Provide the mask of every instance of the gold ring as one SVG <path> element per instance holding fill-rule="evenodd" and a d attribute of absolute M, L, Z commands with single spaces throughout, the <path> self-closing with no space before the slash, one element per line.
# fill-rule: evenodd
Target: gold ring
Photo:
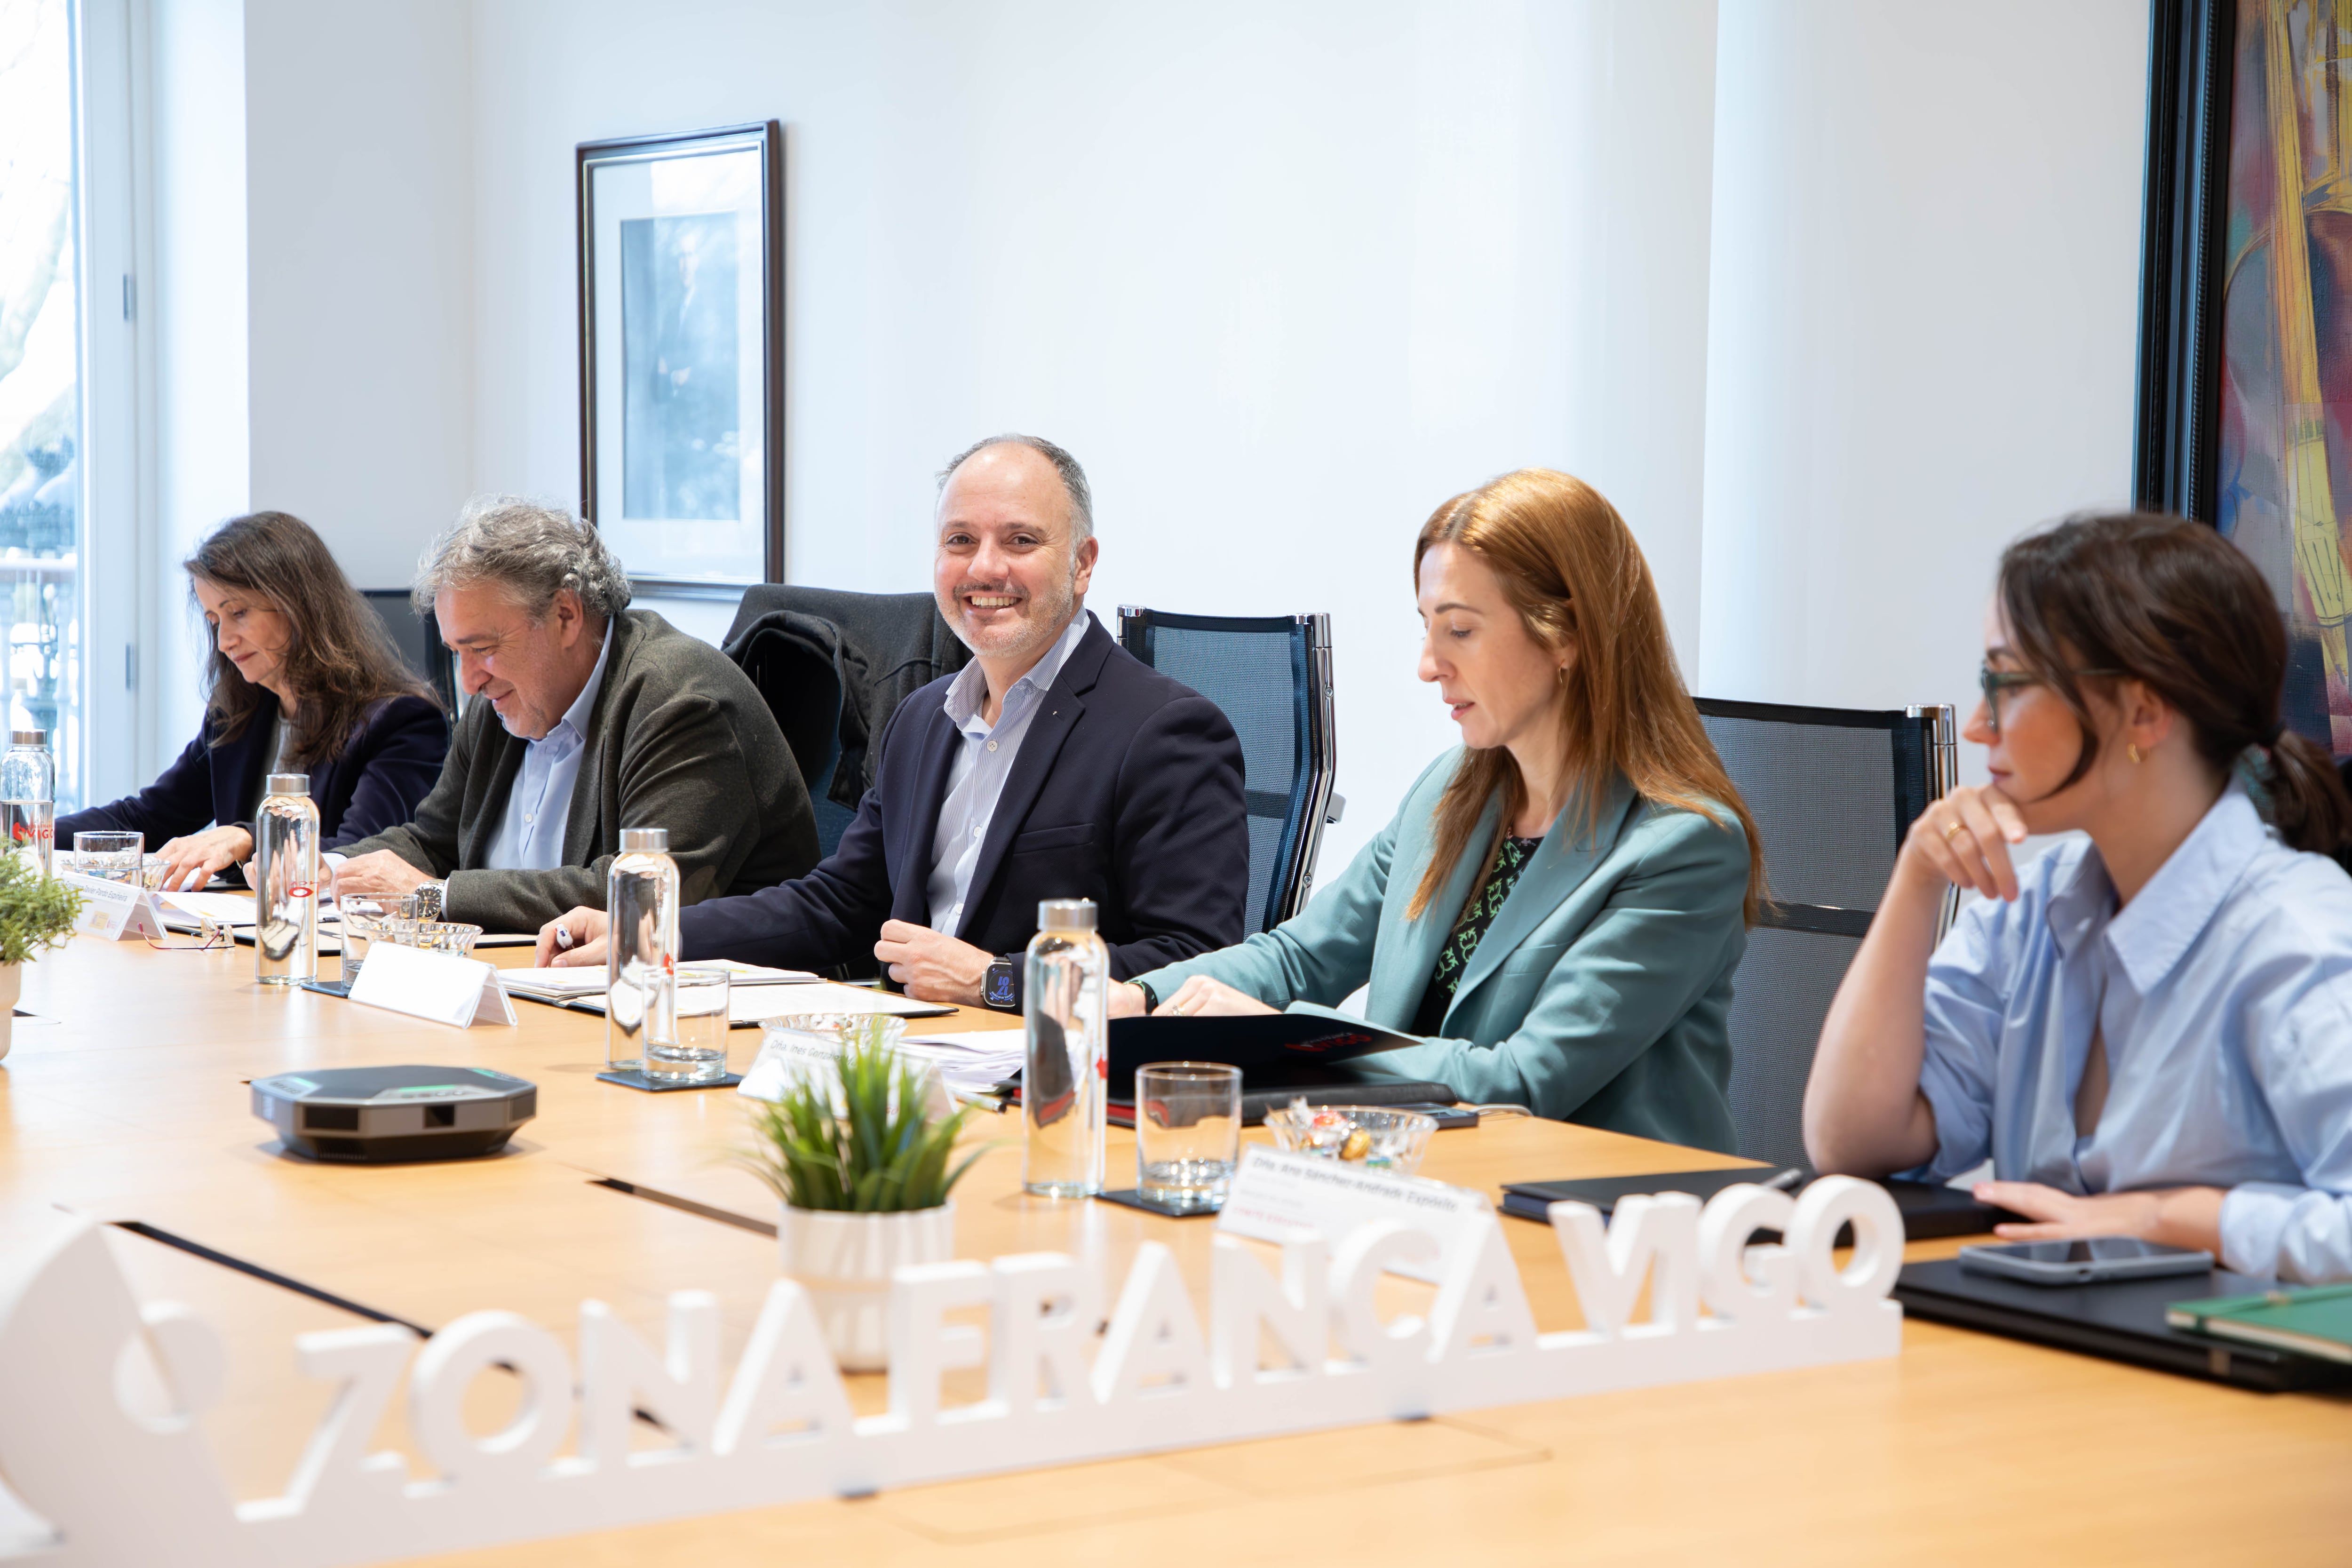
<path fill-rule="evenodd" d="M 1966 826 L 1963 820 L 1955 819 L 1943 832 L 1943 837 L 1948 842 L 1952 836 L 1964 829 Z"/>

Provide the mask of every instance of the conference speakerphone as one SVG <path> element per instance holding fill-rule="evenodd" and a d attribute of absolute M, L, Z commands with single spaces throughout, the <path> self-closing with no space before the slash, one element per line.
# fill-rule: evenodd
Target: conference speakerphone
<path fill-rule="evenodd" d="M 286 1150 L 317 1160 L 363 1163 L 468 1158 L 496 1153 L 536 1110 L 536 1085 L 527 1080 L 485 1068 L 404 1065 L 328 1069 L 282 1074 L 251 1082 L 253 1111 L 276 1128 Z"/>

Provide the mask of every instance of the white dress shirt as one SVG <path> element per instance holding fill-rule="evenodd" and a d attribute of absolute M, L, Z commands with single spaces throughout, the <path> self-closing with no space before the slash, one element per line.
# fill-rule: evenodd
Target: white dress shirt
<path fill-rule="evenodd" d="M 487 847 L 486 867 L 491 869 L 551 869 L 563 865 L 563 840 L 571 801 L 584 751 L 584 731 L 604 674 L 613 635 L 612 624 L 608 623 L 600 654 L 587 682 L 556 725 L 543 737 L 528 742 L 524 759 L 514 781 L 499 826 Z"/>
<path fill-rule="evenodd" d="M 935 830 L 932 870 L 927 887 L 932 930 L 952 936 L 960 931 L 978 858 L 1005 783 L 1028 727 L 1058 671 L 1093 623 L 1082 608 L 1047 653 L 1007 691 L 992 729 L 982 716 L 986 692 L 985 675 L 977 660 L 966 666 L 950 684 L 942 706 L 961 736 Z"/>

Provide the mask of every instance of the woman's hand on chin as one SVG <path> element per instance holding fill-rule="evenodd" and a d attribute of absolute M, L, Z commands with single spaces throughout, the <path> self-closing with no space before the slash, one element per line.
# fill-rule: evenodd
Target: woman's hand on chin
<path fill-rule="evenodd" d="M 1156 1010 L 1152 1016 L 1205 1016 L 1265 1015 L 1278 1010 L 1223 983 L 1199 974 L 1187 978 Z"/>
<path fill-rule="evenodd" d="M 2018 896 L 2018 882 L 2010 850 L 2029 834 L 2016 804 L 1994 786 L 1959 786 L 1931 804 L 1912 825 L 1903 852 L 1903 858 L 1931 869 L 1946 880 L 1991 898 L 2013 900 Z"/>

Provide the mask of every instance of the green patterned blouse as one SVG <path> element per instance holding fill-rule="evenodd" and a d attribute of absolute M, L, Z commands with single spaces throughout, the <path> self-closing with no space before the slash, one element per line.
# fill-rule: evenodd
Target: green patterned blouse
<path fill-rule="evenodd" d="M 1541 837 L 1504 837 L 1493 868 L 1467 900 L 1438 956 L 1412 1030 L 1422 1037 L 1436 1035 L 1475 952 L 1504 906 L 1523 870 L 1541 843 Z"/>

